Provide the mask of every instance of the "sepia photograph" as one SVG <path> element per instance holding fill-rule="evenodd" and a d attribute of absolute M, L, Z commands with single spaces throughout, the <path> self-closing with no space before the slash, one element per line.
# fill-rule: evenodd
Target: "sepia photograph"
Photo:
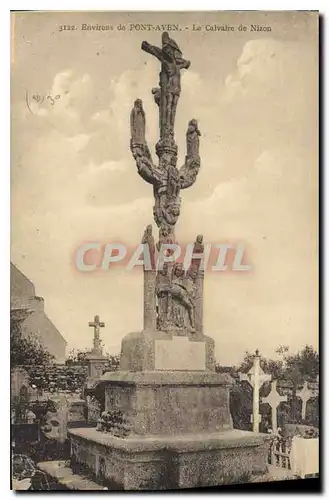
<path fill-rule="evenodd" d="M 35 491 L 251 491 L 260 487 L 320 489 L 319 428 L 319 11 L 259 11 L 10 11 L 11 123 L 10 154 L 11 239 L 10 250 L 10 367 L 11 489 Z"/>

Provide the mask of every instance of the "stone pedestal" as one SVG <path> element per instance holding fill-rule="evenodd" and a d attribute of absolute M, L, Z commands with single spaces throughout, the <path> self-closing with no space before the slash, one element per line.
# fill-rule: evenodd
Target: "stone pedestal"
<path fill-rule="evenodd" d="M 115 424 L 111 432 L 99 432 L 95 429 L 77 429 L 69 431 L 72 444 L 72 466 L 88 470 L 95 480 L 127 490 L 162 490 L 176 488 L 188 488 L 200 486 L 211 486 L 247 480 L 251 475 L 265 472 L 267 461 L 267 440 L 269 436 L 234 430 L 229 409 L 229 390 L 233 381 L 230 376 L 207 371 L 157 371 L 140 372 L 124 371 L 103 374 L 99 382 L 104 385 L 106 410 L 114 417 Z"/>
<path fill-rule="evenodd" d="M 170 436 L 148 437 L 133 436 L 126 439 L 121 439 L 107 434 L 99 433 L 95 428 L 70 430 L 71 452 L 73 457 L 72 466 L 75 472 L 88 469 L 97 483 L 101 482 L 105 485 L 115 485 L 115 489 L 134 490 L 161 490 L 210 486 L 241 482 L 246 482 L 252 475 L 265 473 L 268 452 L 265 440 L 270 437 L 243 431 L 233 430 L 213 433 L 193 434 L 181 436 Z"/>
<path fill-rule="evenodd" d="M 88 379 L 89 383 L 91 383 L 96 380 L 97 380 L 102 376 L 105 366 L 107 362 L 107 358 L 106 358 L 100 353 L 94 352 L 90 352 L 86 358 L 88 362 Z"/>
<path fill-rule="evenodd" d="M 122 414 L 124 421 L 130 424 L 130 434 L 139 436 L 180 435 L 194 433 L 214 432 L 226 429 L 232 429 L 232 425 L 229 408 L 229 392 L 232 382 L 230 376 L 208 372 L 162 372 L 156 371 L 154 372 L 116 372 L 104 374 L 101 381 L 105 386 L 105 406 L 108 411 L 118 412 Z"/>

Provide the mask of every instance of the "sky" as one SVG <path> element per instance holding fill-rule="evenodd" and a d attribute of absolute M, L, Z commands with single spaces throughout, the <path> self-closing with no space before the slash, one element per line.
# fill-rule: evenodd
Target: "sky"
<path fill-rule="evenodd" d="M 176 237 L 190 243 L 201 233 L 205 242 L 244 244 L 252 272 L 206 273 L 204 297 L 204 331 L 215 340 L 217 361 L 225 365 L 240 361 L 245 351 L 259 349 L 263 356 L 275 356 L 275 349 L 281 344 L 288 345 L 293 353 L 308 343 L 318 348 L 318 44 L 317 14 L 307 12 L 245 13 L 46 13 L 20 12 L 12 15 L 11 143 L 11 260 L 35 285 L 37 294 L 45 298 L 45 311 L 68 342 L 68 349 L 92 347 L 92 332 L 88 325 L 96 313 L 107 324 L 101 333 L 107 352 L 119 352 L 122 338 L 128 333 L 142 330 L 143 281 L 141 271 L 129 272 L 119 266 L 98 273 L 81 273 L 74 266 L 75 251 L 84 241 L 123 242 L 130 246 L 139 244 L 146 225 L 152 222 L 153 193 L 151 187 L 139 177 L 129 147 L 129 116 L 135 98 L 142 98 L 147 120 L 147 141 L 153 152 L 158 138 L 158 115 L 150 89 L 158 84 L 159 62 L 139 48 L 143 39 L 160 46 L 161 32 L 129 30 L 130 24 L 179 24 L 183 30 L 171 34 L 192 66 L 182 75 L 182 92 L 178 106 L 175 130 L 179 151 L 179 165 L 184 163 L 187 121 L 196 117 L 201 132 L 200 145 L 201 167 L 196 183 L 182 193 L 181 215 L 176 226 Z M 84 24 L 114 25 L 113 31 L 88 31 L 79 29 Z M 235 32 L 209 31 L 205 26 L 234 25 Z M 250 23 L 271 26 L 272 31 L 250 32 Z M 77 30 L 58 31 L 63 24 L 77 26 Z M 236 30 L 242 23 L 248 27 L 246 33 Z M 202 28 L 193 32 L 193 24 Z M 118 25 L 125 26 L 126 30 L 117 30 Z"/>

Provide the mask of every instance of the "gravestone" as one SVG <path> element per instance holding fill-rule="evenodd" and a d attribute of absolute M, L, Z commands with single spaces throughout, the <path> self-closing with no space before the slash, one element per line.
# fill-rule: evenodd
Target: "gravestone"
<path fill-rule="evenodd" d="M 89 352 L 86 358 L 88 363 L 88 374 L 89 384 L 92 384 L 92 380 L 99 378 L 103 374 L 104 366 L 106 365 L 107 361 L 106 357 L 103 356 L 101 343 L 100 336 L 100 328 L 105 328 L 105 323 L 100 321 L 98 315 L 95 315 L 93 322 L 89 322 L 89 327 L 94 328 L 94 332 L 93 347 L 90 353 Z"/>
<path fill-rule="evenodd" d="M 286 394 L 281 396 L 277 391 L 277 380 L 273 380 L 271 383 L 271 390 L 268 396 L 262 398 L 262 403 L 267 403 L 270 405 L 272 418 L 271 417 L 272 423 L 272 429 L 273 433 L 277 433 L 277 409 L 280 403 L 283 402 L 287 402 L 287 398 Z"/>
<path fill-rule="evenodd" d="M 305 381 L 302 389 L 296 393 L 296 396 L 300 398 L 302 401 L 302 420 L 304 421 L 306 418 L 306 412 L 307 402 L 312 398 L 316 397 L 317 393 L 313 390 L 309 390 L 307 381 Z"/>
<path fill-rule="evenodd" d="M 261 420 L 259 412 L 259 391 L 262 385 L 267 381 L 271 380 L 271 375 L 264 373 L 260 366 L 260 359 L 259 352 L 257 349 L 253 359 L 253 365 L 247 374 L 243 373 L 238 374 L 241 381 L 246 381 L 252 386 L 253 390 L 253 410 L 251 422 L 253 423 L 253 432 L 259 433 L 259 424 Z"/>
<path fill-rule="evenodd" d="M 162 245 L 176 244 L 175 228 L 180 212 L 181 192 L 195 183 L 200 167 L 199 144 L 201 134 L 196 119 L 189 120 L 186 135 L 186 152 L 184 165 L 178 170 L 176 166 L 178 153 L 174 131 L 176 111 L 181 89 L 180 82 L 182 70 L 191 66 L 175 42 L 164 32 L 161 48 L 142 42 L 142 49 L 157 58 L 161 63 L 160 84 L 151 91 L 159 111 L 159 126 L 160 138 L 156 146 L 157 166 L 153 161 L 145 136 L 146 123 L 142 100 L 136 99 L 131 115 L 131 149 L 140 177 L 152 186 L 154 195 L 154 219 L 159 231 L 158 241 L 155 245 L 151 224 L 147 226 L 142 241 L 150 266 L 144 261 L 143 282 L 144 286 L 143 331 L 128 334 L 122 341 L 120 371 L 106 373 L 92 382 L 105 390 L 105 410 L 98 428 L 69 430 L 72 447 L 72 460 L 75 465 L 89 470 L 98 481 L 107 481 L 126 490 L 159 490 L 220 485 L 245 480 L 252 475 L 266 471 L 268 435 L 233 429 L 229 406 L 229 390 L 233 383 L 230 375 L 215 373 L 214 340 L 203 332 L 203 292 L 204 272 L 201 264 L 204 251 L 203 235 L 196 236 L 191 263 L 186 270 L 178 263 L 166 262 L 161 266 Z"/>

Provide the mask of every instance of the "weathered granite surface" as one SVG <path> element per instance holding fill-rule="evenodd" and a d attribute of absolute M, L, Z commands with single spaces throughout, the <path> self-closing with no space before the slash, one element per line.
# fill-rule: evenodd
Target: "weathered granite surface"
<path fill-rule="evenodd" d="M 229 376 L 212 372 L 167 372 L 156 371 L 152 372 L 115 372 L 104 374 L 102 378 L 105 388 L 105 410 L 120 412 L 125 425 L 129 421 L 131 434 L 147 436 L 160 435 L 174 435 L 187 433 L 214 432 L 223 429 L 232 429 L 232 422 L 229 407 L 229 389 L 233 381 Z"/>
<path fill-rule="evenodd" d="M 74 473 L 71 468 L 67 466 L 65 462 L 61 461 L 49 461 L 37 463 L 37 467 L 44 472 L 53 479 L 60 485 L 65 488 L 69 490 L 78 491 L 82 490 L 85 491 L 100 491 L 105 490 L 103 486 L 96 483 L 88 478 L 75 474 Z"/>
<path fill-rule="evenodd" d="M 262 474 L 266 472 L 267 441 L 269 436 L 234 430 L 224 432 L 182 435 L 183 436 L 135 437 L 122 439 L 102 433 L 98 433 L 96 429 L 77 429 L 69 431 L 72 445 L 73 468 L 81 467 L 88 470 L 96 478 L 105 478 L 104 484 L 114 482 L 126 490 L 163 490 L 177 488 L 186 488 L 217 485 L 238 482 L 242 479 L 246 480 L 255 474 Z"/>

